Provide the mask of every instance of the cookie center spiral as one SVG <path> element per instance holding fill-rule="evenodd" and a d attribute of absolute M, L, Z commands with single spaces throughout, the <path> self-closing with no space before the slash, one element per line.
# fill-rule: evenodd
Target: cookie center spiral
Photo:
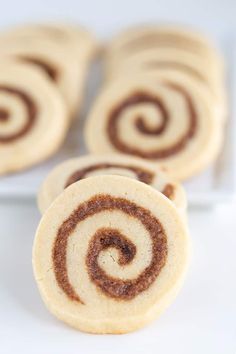
<path fill-rule="evenodd" d="M 34 124 L 36 119 L 37 113 L 37 108 L 35 104 L 29 95 L 25 92 L 20 89 L 15 88 L 8 86 L 0 85 L 0 92 L 7 94 L 16 98 L 24 104 L 26 111 L 27 116 L 24 123 L 20 129 L 15 132 L 7 134 L 0 134 L 0 143 L 3 144 L 9 143 L 22 137 L 27 134 Z M 10 124 L 12 118 L 9 112 L 4 108 L 0 108 L 0 123 L 2 120 L 6 124 Z"/>
<path fill-rule="evenodd" d="M 0 122 L 4 122 L 8 121 L 9 117 L 9 113 L 6 109 L 2 108 L 0 108 Z"/>
<path fill-rule="evenodd" d="M 119 133 L 118 123 L 122 116 L 122 115 L 127 108 L 134 107 L 138 104 L 147 103 L 152 105 L 161 113 L 162 121 L 160 125 L 156 128 L 150 128 L 145 125 L 144 117 L 138 117 L 135 122 L 135 127 L 142 135 L 152 135 L 156 136 L 156 139 L 166 131 L 171 123 L 171 117 L 167 107 L 160 97 L 151 95 L 151 94 L 143 92 L 135 92 L 118 105 L 112 109 L 108 116 L 107 129 L 108 138 L 113 146 L 120 152 L 150 159 L 157 159 L 166 158 L 175 154 L 176 154 L 185 148 L 189 141 L 194 135 L 196 131 L 197 121 L 197 113 L 194 105 L 189 93 L 179 85 L 166 82 L 165 85 L 170 89 L 182 95 L 185 101 L 188 114 L 188 125 L 186 131 L 179 138 L 176 142 L 172 143 L 171 142 L 169 147 L 152 149 L 145 151 L 136 146 L 129 145 L 122 140 Z"/>
<path fill-rule="evenodd" d="M 164 230 L 158 219 L 152 215 L 150 211 L 126 199 L 101 194 L 103 195 L 97 195 L 79 205 L 58 229 L 52 252 L 52 257 L 54 273 L 56 278 L 57 284 L 70 299 L 78 302 L 84 304 L 80 297 L 75 291 L 68 276 L 67 265 L 67 254 L 68 240 L 76 228 L 79 234 L 79 223 L 91 216 L 101 212 L 118 210 L 130 217 L 139 220 L 147 231 L 150 238 L 152 254 L 150 264 L 134 279 L 123 280 L 111 276 L 100 267 L 98 260 L 99 255 L 102 251 L 112 247 L 119 251 L 119 265 L 124 266 L 132 261 L 136 254 L 136 246 L 129 240 L 128 236 L 122 234 L 120 230 L 111 227 L 107 228 L 100 227 L 90 239 L 85 260 L 88 274 L 90 279 L 103 294 L 116 300 L 130 300 L 149 288 L 158 276 L 166 261 L 167 255 L 167 238 Z"/>

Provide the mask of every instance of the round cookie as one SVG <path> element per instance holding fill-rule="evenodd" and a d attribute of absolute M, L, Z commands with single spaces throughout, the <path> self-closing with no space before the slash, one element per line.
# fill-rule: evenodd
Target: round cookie
<path fill-rule="evenodd" d="M 87 146 L 90 152 L 97 154 L 108 153 L 123 153 L 148 159 L 153 162 L 160 163 L 169 170 L 173 178 L 183 180 L 195 175 L 203 169 L 216 158 L 222 143 L 222 124 L 217 124 L 215 108 L 210 105 L 200 92 L 189 87 L 160 82 L 156 80 L 138 79 L 121 78 L 107 85 L 96 100 L 88 118 L 85 131 L 85 135 Z"/>
<path fill-rule="evenodd" d="M 46 159 L 56 152 L 62 143 L 68 130 L 68 114 L 62 98 L 58 91 L 51 81 L 36 68 L 20 63 L 12 61 L 4 62 L 0 62 L 0 174 L 4 174 L 21 170 L 29 167 Z"/>
<path fill-rule="evenodd" d="M 107 54 L 107 66 L 115 66 L 115 64 L 124 60 L 134 53 L 140 53 L 148 49 L 159 48 L 178 48 L 188 52 L 190 52 L 202 58 L 206 58 L 211 63 L 211 67 L 214 67 L 222 73 L 224 71 L 223 66 L 223 61 L 219 53 L 216 49 L 214 45 L 206 36 L 186 27 L 166 25 L 145 25 L 131 28 L 123 31 L 114 38 L 113 39 L 108 47 Z"/>
<path fill-rule="evenodd" d="M 13 40 L 13 38 L 20 40 L 29 41 L 33 39 L 38 40 L 46 39 L 55 42 L 59 45 L 64 48 L 65 51 L 69 51 L 71 55 L 76 56 L 79 62 L 78 63 L 84 60 L 90 60 L 95 54 L 98 49 L 98 44 L 94 37 L 90 32 L 79 26 L 70 24 L 62 23 L 36 23 L 25 25 L 19 26 L 1 33 L 3 38 L 4 36 L 4 40 Z"/>
<path fill-rule="evenodd" d="M 71 117 L 74 117 L 81 104 L 87 68 L 87 60 L 82 60 L 79 64 L 78 58 L 61 45 L 54 41 L 43 38 L 34 38 L 34 36 L 29 36 L 26 42 L 25 37 L 9 36 L 2 36 L 0 39 L 0 56 L 7 59 L 10 57 L 16 59 L 20 62 L 26 62 L 38 67 L 49 77 L 58 88 L 64 98 L 70 112 Z"/>
<path fill-rule="evenodd" d="M 116 176 L 98 176 L 85 179 L 71 185 L 56 199 L 43 216 L 36 233 L 33 249 L 33 262 L 34 274 L 42 297 L 49 310 L 59 319 L 80 330 L 93 333 L 126 333 L 142 327 L 158 316 L 174 299 L 182 285 L 189 258 L 189 238 L 183 221 L 173 204 L 159 192 L 141 182 L 126 177 Z"/>
<path fill-rule="evenodd" d="M 45 179 L 40 189 L 38 196 L 38 205 L 42 215 L 60 193 L 70 185 L 82 179 L 96 175 L 106 175 L 108 174 L 125 176 L 136 179 L 151 186 L 161 192 L 172 201 L 181 213 L 185 216 L 187 205 L 187 201 L 185 191 L 181 185 L 166 174 L 165 174 L 161 168 L 142 159 L 123 155 L 106 155 L 100 156 L 89 155 L 81 157 L 75 158 L 65 161 L 54 168 Z"/>

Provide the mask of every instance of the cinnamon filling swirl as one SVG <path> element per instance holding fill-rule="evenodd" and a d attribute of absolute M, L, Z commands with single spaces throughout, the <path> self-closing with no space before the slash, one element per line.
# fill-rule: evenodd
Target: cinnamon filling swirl
<path fill-rule="evenodd" d="M 2 144 L 9 143 L 22 137 L 30 131 L 35 122 L 37 114 L 37 108 L 35 104 L 29 95 L 25 92 L 19 89 L 8 86 L 2 85 L 0 85 L 0 92 L 2 92 L 10 95 L 15 97 L 21 101 L 22 101 L 25 107 L 27 113 L 27 117 L 26 121 L 23 126 L 19 130 L 14 133 L 6 134 L 0 134 L 0 143 Z M 2 111 L 1 109 L 0 116 L 1 116 L 0 121 L 2 120 L 6 122 L 7 122 L 11 119 L 10 114 L 9 112 L 5 110 L 5 107 Z"/>
<path fill-rule="evenodd" d="M 168 147 L 164 148 L 153 149 L 148 151 L 143 150 L 137 147 L 126 144 L 128 143 L 123 142 L 119 134 L 118 123 L 123 113 L 127 108 L 134 107 L 138 104 L 146 103 L 151 104 L 156 108 L 161 115 L 162 121 L 157 128 L 150 128 L 145 125 L 144 117 L 137 117 L 135 123 L 135 128 L 144 135 L 154 135 L 157 137 L 165 132 L 171 122 L 171 118 L 169 114 L 168 109 L 159 97 L 140 91 L 135 92 L 121 103 L 112 109 L 109 115 L 107 126 L 107 134 L 112 145 L 120 152 L 149 159 L 159 159 L 166 158 L 178 153 L 185 148 L 189 141 L 195 134 L 197 126 L 197 114 L 192 100 L 187 91 L 178 85 L 166 82 L 166 86 L 179 93 L 184 97 L 188 111 L 189 123 L 186 132 L 181 136 L 177 142 L 173 143 Z"/>
<path fill-rule="evenodd" d="M 9 117 L 9 113 L 6 109 L 0 108 L 0 122 L 4 122 L 8 121 Z"/>
<path fill-rule="evenodd" d="M 32 64 L 37 66 L 44 71 L 47 75 L 52 81 L 56 82 L 58 79 L 59 74 L 57 69 L 53 66 L 44 60 L 38 58 L 34 58 L 30 57 L 21 56 L 20 59 L 21 60 Z"/>
<path fill-rule="evenodd" d="M 98 163 L 76 171 L 69 177 L 65 185 L 65 188 L 74 183 L 84 178 L 86 178 L 89 173 L 99 170 L 106 169 L 119 168 L 131 171 L 135 174 L 138 180 L 147 184 L 151 184 L 152 181 L 154 177 L 154 175 L 152 172 L 139 167 L 112 163 Z"/>
<path fill-rule="evenodd" d="M 136 246 L 124 235 L 119 230 L 111 228 L 99 228 L 95 233 L 89 243 L 86 259 L 87 270 L 91 280 L 103 294 L 117 300 L 130 300 L 149 288 L 158 276 L 166 261 L 167 255 L 167 238 L 164 230 L 158 219 L 152 215 L 150 211 L 126 199 L 113 197 L 109 195 L 95 195 L 95 196 L 79 205 L 69 217 L 63 223 L 58 230 L 52 253 L 53 268 L 58 285 L 71 300 L 84 304 L 85 303 L 74 290 L 73 286 L 70 282 L 67 271 L 67 250 L 69 237 L 83 220 L 95 214 L 105 211 L 112 211 L 117 210 L 122 212 L 132 218 L 138 219 L 149 233 L 152 249 L 152 257 L 150 263 L 135 279 L 123 280 L 112 277 L 99 266 L 98 259 L 100 252 L 110 247 L 116 248 L 119 252 L 119 264 L 123 266 L 129 263 L 134 259 L 136 252 Z"/>

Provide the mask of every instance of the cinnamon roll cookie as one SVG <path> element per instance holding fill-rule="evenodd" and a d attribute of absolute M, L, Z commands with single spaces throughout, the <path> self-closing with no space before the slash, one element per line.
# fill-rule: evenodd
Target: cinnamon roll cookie
<path fill-rule="evenodd" d="M 125 176 L 136 179 L 153 187 L 162 193 L 173 202 L 180 212 L 185 215 L 187 204 L 186 195 L 182 186 L 171 178 L 159 167 L 147 162 L 143 159 L 121 155 L 106 155 L 100 156 L 89 155 L 68 160 L 55 167 L 49 174 L 44 181 L 40 189 L 38 196 L 38 203 L 41 213 L 44 213 L 58 195 L 62 193 L 64 189 L 73 183 L 85 178 L 96 175 L 106 175 L 108 174 Z"/>
<path fill-rule="evenodd" d="M 59 148 L 63 141 L 68 128 L 68 122 L 67 111 L 60 94 L 53 84 L 36 67 L 32 68 L 25 64 L 12 61 L 0 62 L 0 174 L 18 171 L 27 168 L 48 158 Z"/>
<path fill-rule="evenodd" d="M 208 104 L 203 95 L 192 87 L 173 83 L 154 80 L 121 78 L 107 85 L 96 100 L 88 118 L 85 133 L 86 142 L 90 152 L 98 154 L 110 152 L 117 152 L 145 158 L 153 162 L 160 163 L 168 169 L 174 178 L 183 180 L 195 175 L 215 159 L 221 146 L 222 138 L 222 126 L 216 122 L 216 115 L 215 108 Z"/>
<path fill-rule="evenodd" d="M 59 319 L 80 330 L 93 333 L 126 333 L 142 327 L 158 316 L 174 299 L 182 285 L 188 263 L 189 249 L 189 242 L 185 224 L 173 204 L 159 192 L 144 183 L 125 177 L 117 176 L 95 176 L 74 183 L 59 196 L 43 216 L 36 233 L 33 249 L 33 262 L 34 274 L 42 297 L 49 310 Z"/>
<path fill-rule="evenodd" d="M 39 67 L 54 83 L 58 87 L 64 98 L 73 118 L 80 107 L 83 95 L 85 80 L 88 67 L 93 52 L 92 47 L 92 43 L 84 41 L 84 45 L 81 40 L 81 50 L 79 56 L 79 51 L 75 44 L 75 37 L 72 41 L 55 40 L 52 34 L 52 28 L 50 32 L 48 28 L 33 26 L 7 32 L 0 36 L 0 56 L 5 57 L 13 57 L 20 61 L 23 61 Z"/>
<path fill-rule="evenodd" d="M 70 24 L 62 23 L 37 23 L 35 24 L 30 24 L 16 27 L 12 29 L 6 31 L 2 33 L 2 37 L 6 40 L 12 41 L 15 40 L 30 41 L 33 39 L 37 41 L 38 40 L 46 39 L 58 44 L 66 51 L 70 51 L 71 55 L 76 56 L 78 61 L 78 66 L 82 60 L 91 60 L 95 54 L 98 50 L 98 44 L 94 36 L 90 32 L 83 28 L 79 26 Z"/>

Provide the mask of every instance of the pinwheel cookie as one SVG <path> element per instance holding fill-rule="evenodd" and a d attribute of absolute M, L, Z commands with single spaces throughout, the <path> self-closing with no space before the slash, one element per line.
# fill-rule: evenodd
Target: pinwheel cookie
<path fill-rule="evenodd" d="M 51 81 L 36 68 L 17 62 L 9 61 L 0 63 L 0 174 L 22 170 L 44 160 L 53 154 L 61 145 L 67 132 L 68 126 L 68 122 L 67 111 L 60 94 Z"/>
<path fill-rule="evenodd" d="M 126 333 L 140 328 L 154 319 L 172 302 L 182 285 L 189 257 L 189 244 L 188 235 L 183 221 L 173 204 L 159 192 L 145 184 L 127 177 L 115 176 L 96 176 L 74 183 L 61 194 L 44 214 L 37 230 L 33 250 L 33 264 L 35 277 L 42 297 L 49 310 L 62 321 L 80 330 L 95 333 Z"/>
<path fill-rule="evenodd" d="M 82 47 L 80 57 L 79 56 L 78 50 L 75 50 L 75 39 L 72 43 L 63 41 L 55 40 L 52 35 L 46 35 L 46 27 L 44 31 L 40 30 L 37 26 L 33 27 L 28 27 L 8 32 L 0 36 L 0 56 L 12 57 L 16 58 L 20 61 L 24 61 L 38 67 L 46 73 L 58 87 L 64 98 L 72 117 L 74 117 L 80 107 L 82 99 L 86 75 L 92 54 L 92 45 L 86 48 L 85 43 Z"/>
<path fill-rule="evenodd" d="M 153 162 L 160 163 L 170 171 L 173 177 L 182 180 L 189 178 L 199 172 L 215 159 L 221 146 L 222 138 L 222 128 L 220 124 L 216 124 L 215 108 L 208 104 L 201 93 L 190 87 L 160 82 L 143 79 L 144 80 L 123 78 L 107 85 L 96 100 L 88 118 L 85 133 L 86 142 L 90 152 L 98 154 L 112 152 L 128 154 L 148 159 Z"/>
<path fill-rule="evenodd" d="M 62 47 L 65 51 L 69 51 L 72 56 L 76 56 L 79 66 L 81 61 L 86 60 L 90 60 L 94 56 L 98 49 L 98 45 L 96 40 L 90 32 L 79 26 L 70 24 L 62 23 L 39 23 L 35 24 L 30 24 L 16 27 L 12 29 L 6 31 L 2 33 L 2 39 L 10 41 L 18 40 L 25 41 L 32 41 L 33 38 L 35 41 L 45 39 L 53 42 Z"/>
<path fill-rule="evenodd" d="M 143 159 L 121 155 L 108 155 L 100 156 L 89 155 L 68 160 L 55 167 L 49 174 L 44 181 L 38 195 L 38 201 L 39 209 L 43 214 L 46 210 L 60 193 L 71 184 L 88 177 L 95 175 L 105 175 L 109 174 L 125 176 L 136 179 L 153 187 L 161 192 L 174 203 L 181 213 L 185 215 L 187 204 L 185 191 L 181 185 L 175 181 L 162 171 L 161 167 L 156 166 L 143 160 Z"/>

